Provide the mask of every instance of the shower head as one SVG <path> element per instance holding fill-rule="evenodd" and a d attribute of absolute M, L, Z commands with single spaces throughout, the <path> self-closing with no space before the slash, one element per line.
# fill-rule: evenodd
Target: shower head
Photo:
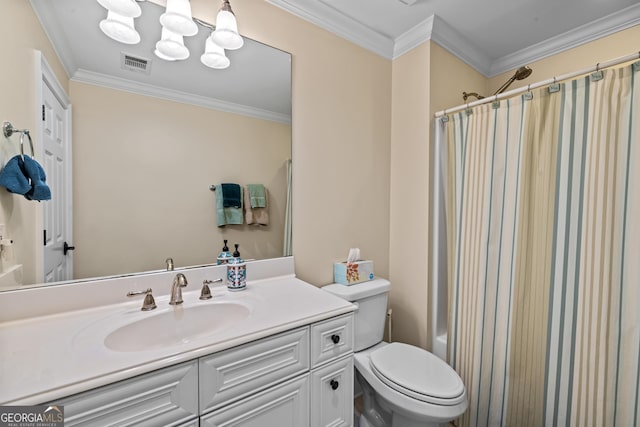
<path fill-rule="evenodd" d="M 514 76 L 516 80 L 522 80 L 528 77 L 532 74 L 533 70 L 530 67 L 526 66 L 522 66 L 524 67 L 520 67 L 515 73 Z"/>
<path fill-rule="evenodd" d="M 494 96 L 503 92 L 516 80 L 521 80 L 525 79 L 531 75 L 533 71 L 530 67 L 526 66 L 522 66 L 516 70 L 514 74 L 493 94 Z M 482 99 L 485 97 L 475 92 L 471 93 L 463 92 L 463 100 L 466 102 L 470 96 L 474 96 L 478 99 Z"/>
<path fill-rule="evenodd" d="M 517 69 L 513 76 L 508 79 L 494 94 L 495 95 L 499 94 L 503 92 L 516 80 L 521 80 L 525 79 L 531 75 L 533 71 L 530 67 L 524 66 Z"/>

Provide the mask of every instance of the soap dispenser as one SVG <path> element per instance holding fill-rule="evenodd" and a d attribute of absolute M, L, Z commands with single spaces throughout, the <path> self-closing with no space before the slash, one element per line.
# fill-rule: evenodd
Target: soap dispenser
<path fill-rule="evenodd" d="M 232 255 L 227 245 L 228 240 L 224 240 L 224 245 L 221 252 L 220 253 L 217 258 L 217 265 L 226 264 L 228 264 L 231 259 L 232 259 Z"/>
<path fill-rule="evenodd" d="M 246 263 L 241 259 L 239 251 L 239 244 L 235 244 L 235 251 L 233 252 L 233 256 L 229 261 L 227 265 L 227 288 L 232 291 L 244 290 L 246 287 Z"/>

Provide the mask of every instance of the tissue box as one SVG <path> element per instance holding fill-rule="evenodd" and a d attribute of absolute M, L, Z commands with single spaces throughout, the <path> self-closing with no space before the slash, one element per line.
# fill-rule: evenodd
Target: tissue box
<path fill-rule="evenodd" d="M 350 285 L 367 281 L 374 279 L 373 266 L 373 261 L 367 260 L 363 260 L 349 263 L 347 262 L 338 262 L 334 263 L 334 282 L 345 285 Z"/>

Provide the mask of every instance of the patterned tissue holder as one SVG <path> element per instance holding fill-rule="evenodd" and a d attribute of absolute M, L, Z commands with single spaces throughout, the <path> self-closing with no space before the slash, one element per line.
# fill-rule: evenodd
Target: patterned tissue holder
<path fill-rule="evenodd" d="M 373 280 L 375 276 L 374 277 L 373 261 L 369 260 L 360 260 L 362 261 L 348 262 L 338 262 L 334 263 L 334 282 L 345 285 L 351 285 L 367 281 Z"/>

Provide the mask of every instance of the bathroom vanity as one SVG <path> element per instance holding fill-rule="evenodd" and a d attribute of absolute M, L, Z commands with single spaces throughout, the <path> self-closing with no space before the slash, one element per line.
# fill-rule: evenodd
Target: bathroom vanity
<path fill-rule="evenodd" d="M 296 278 L 291 257 L 248 264 L 247 290 L 231 293 L 224 285 L 212 286 L 213 299 L 199 300 L 201 281 L 223 277 L 224 268 L 215 266 L 182 270 L 189 282 L 181 306 L 168 305 L 168 291 L 175 272 L 162 272 L 146 275 L 3 293 L 0 297 L 0 344 L 4 351 L 0 365 L 0 405 L 46 404 L 64 405 L 65 425 L 234 426 L 351 426 L 353 419 L 353 305 Z M 142 298 L 133 300 L 125 298 L 126 291 L 144 289 L 153 288 L 157 309 L 141 311 Z M 18 306 L 27 307 L 21 315 Z M 35 307 L 25 306 L 30 299 Z"/>

